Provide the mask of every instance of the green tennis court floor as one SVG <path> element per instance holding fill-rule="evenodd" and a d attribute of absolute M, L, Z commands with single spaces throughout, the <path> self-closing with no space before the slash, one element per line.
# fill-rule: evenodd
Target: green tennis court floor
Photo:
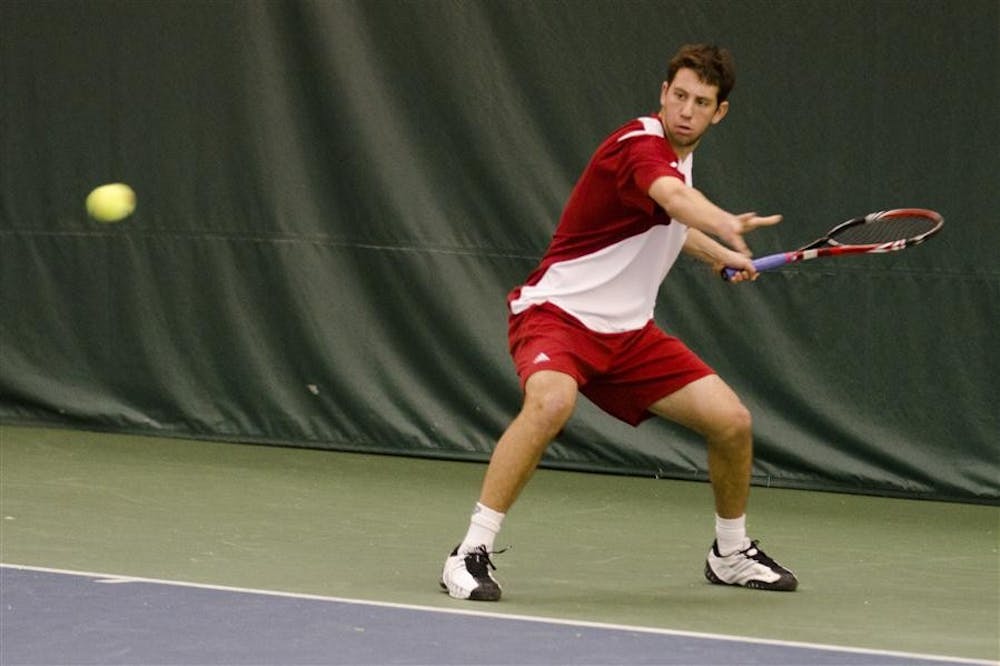
<path fill-rule="evenodd" d="M 540 470 L 508 519 L 499 543 L 513 548 L 495 559 L 506 596 L 502 602 L 475 610 L 978 659 L 1000 660 L 1000 510 L 996 507 L 756 488 L 751 497 L 750 531 L 773 556 L 796 571 L 802 586 L 792 595 L 711 586 L 701 577 L 703 558 L 712 537 L 711 495 L 706 484 Z M 437 582 L 444 556 L 463 534 L 483 470 L 479 464 L 0 425 L 0 561 L 5 563 L 428 606 L 469 608 L 439 592 Z"/>

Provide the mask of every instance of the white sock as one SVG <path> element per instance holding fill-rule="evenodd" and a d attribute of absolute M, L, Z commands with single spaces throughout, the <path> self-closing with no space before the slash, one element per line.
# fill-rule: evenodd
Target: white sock
<path fill-rule="evenodd" d="M 477 502 L 472 514 L 468 531 L 458 550 L 458 554 L 464 554 L 472 551 L 480 545 L 484 545 L 488 551 L 493 551 L 495 538 L 501 527 L 505 514 L 497 512 L 482 504 Z"/>
<path fill-rule="evenodd" d="M 727 556 L 744 549 L 750 545 L 746 532 L 746 515 L 731 519 L 722 518 L 716 514 L 715 519 L 715 525 L 716 539 L 720 555 Z"/>

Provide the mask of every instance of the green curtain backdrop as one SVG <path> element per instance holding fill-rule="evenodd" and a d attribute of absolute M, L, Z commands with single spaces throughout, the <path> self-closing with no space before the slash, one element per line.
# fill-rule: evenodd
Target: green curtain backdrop
<path fill-rule="evenodd" d="M 755 285 L 728 286 L 695 263 L 682 259 L 664 286 L 656 318 L 720 371 L 753 410 L 757 435 L 756 482 L 772 485 L 989 502 L 1000 501 L 1000 413 L 995 396 L 1000 375 L 1000 274 L 996 262 L 1000 201 L 1000 2 L 792 0 L 731 2 L 489 1 L 184 2 L 7 0 L 0 10 L 0 420 L 129 432 L 482 460 L 519 406 L 520 393 L 506 350 L 505 293 L 528 274 L 541 254 L 575 179 L 601 138 L 624 121 L 655 110 L 667 59 L 682 42 L 712 41 L 733 49 L 738 69 L 731 112 L 696 153 L 695 183 L 726 208 L 785 214 L 785 223 L 749 238 L 758 255 L 799 245 L 852 215 L 898 206 L 935 207 L 947 217 L 946 230 L 928 245 L 898 255 L 806 264 L 763 276 Z M 695 437 L 661 422 L 632 429 L 584 405 L 547 455 L 546 464 L 563 468 L 705 479 L 704 449 Z M 115 226 L 87 220 L 82 201 L 92 186 L 111 181 L 129 182 L 139 194 L 136 215 Z"/>

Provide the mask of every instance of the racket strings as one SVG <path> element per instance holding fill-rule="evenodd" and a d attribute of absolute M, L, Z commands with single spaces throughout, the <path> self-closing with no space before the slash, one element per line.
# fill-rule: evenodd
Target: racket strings
<path fill-rule="evenodd" d="M 927 217 L 914 215 L 878 218 L 868 222 L 847 227 L 837 231 L 831 237 L 834 242 L 843 245 L 875 245 L 917 238 L 933 230 L 938 225 L 938 221 Z"/>

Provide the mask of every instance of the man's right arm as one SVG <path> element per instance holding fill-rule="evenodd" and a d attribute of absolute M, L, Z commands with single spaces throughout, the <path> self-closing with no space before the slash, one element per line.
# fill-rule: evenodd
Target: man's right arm
<path fill-rule="evenodd" d="M 749 256 L 749 250 L 741 236 L 746 225 L 736 216 L 718 207 L 699 191 L 673 176 L 663 176 L 654 180 L 649 189 L 649 194 L 670 216 L 686 225 L 716 237 L 731 248 Z"/>

